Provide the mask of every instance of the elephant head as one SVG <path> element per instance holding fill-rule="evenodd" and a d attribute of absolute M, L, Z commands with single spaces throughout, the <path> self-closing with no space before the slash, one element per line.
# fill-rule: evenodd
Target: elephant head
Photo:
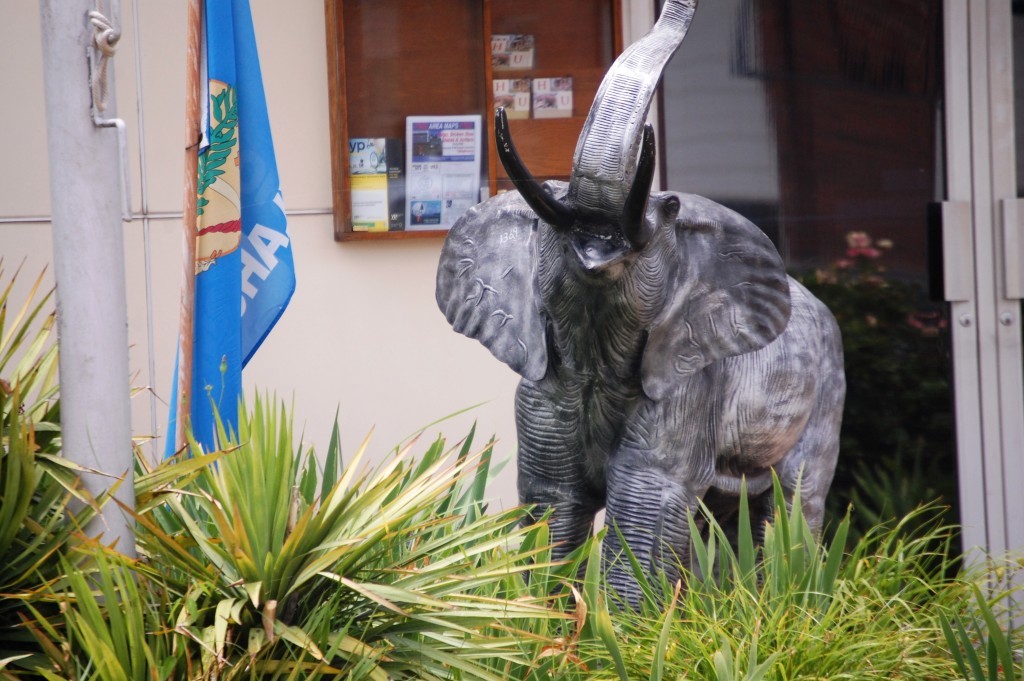
<path fill-rule="evenodd" d="M 518 154 L 503 110 L 495 113 L 495 139 L 499 158 L 518 191 L 500 195 L 470 210 L 451 230 L 443 251 L 437 279 L 437 302 L 454 329 L 483 343 L 496 357 L 530 380 L 540 380 L 548 371 L 549 331 L 567 322 L 551 311 L 555 302 L 541 274 L 545 268 L 569 269 L 569 262 L 551 265 L 552 253 L 542 245 L 545 233 L 552 232 L 576 261 L 572 266 L 592 274 L 617 275 L 635 261 L 630 305 L 654 307 L 641 313 L 645 346 L 642 363 L 644 390 L 653 398 L 670 391 L 680 375 L 690 374 L 719 359 L 755 350 L 773 340 L 785 327 L 789 313 L 788 285 L 781 260 L 766 235 L 738 214 L 700 197 L 670 193 L 650 194 L 656 164 L 654 131 L 645 121 L 661 72 L 687 32 L 697 0 L 668 2 L 653 29 L 621 54 L 604 78 L 577 143 L 569 183 L 537 183 Z"/>
<path fill-rule="evenodd" d="M 625 50 L 616 60 L 603 80 L 577 143 L 566 197 L 558 200 L 536 182 L 516 152 L 503 110 L 496 112 L 496 146 L 504 168 L 523 198 L 540 219 L 557 229 L 570 230 L 577 234 L 577 254 L 592 266 L 599 266 L 627 251 L 643 248 L 651 237 L 650 226 L 644 218 L 655 167 L 653 129 L 645 122 L 662 71 L 688 32 L 697 0 L 677 0 L 666 4 L 658 21 L 648 34 Z"/>

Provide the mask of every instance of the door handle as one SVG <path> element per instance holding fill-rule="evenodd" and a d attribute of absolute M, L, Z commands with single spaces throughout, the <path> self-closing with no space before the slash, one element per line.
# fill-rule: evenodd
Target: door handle
<path fill-rule="evenodd" d="M 963 302 L 972 300 L 974 296 L 974 253 L 973 249 L 971 203 L 966 201 L 945 201 L 929 205 L 929 232 L 928 237 L 929 259 L 929 285 L 932 299 L 950 302 Z"/>
<path fill-rule="evenodd" d="M 1002 222 L 1004 281 L 1003 294 L 1005 298 L 1011 300 L 1024 299 L 1024 228 L 1021 223 L 1024 218 L 1024 199 L 1013 198 L 1000 200 Z"/>

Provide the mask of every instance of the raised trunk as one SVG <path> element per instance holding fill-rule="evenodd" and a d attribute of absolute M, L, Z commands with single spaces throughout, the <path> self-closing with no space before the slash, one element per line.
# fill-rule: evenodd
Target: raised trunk
<path fill-rule="evenodd" d="M 614 224 L 619 223 L 636 176 L 643 129 L 656 87 L 666 64 L 681 43 L 689 27 L 698 0 L 667 0 L 658 21 L 648 34 L 625 50 L 614 63 L 602 82 L 576 147 L 568 196 L 568 200 L 579 216 Z"/>

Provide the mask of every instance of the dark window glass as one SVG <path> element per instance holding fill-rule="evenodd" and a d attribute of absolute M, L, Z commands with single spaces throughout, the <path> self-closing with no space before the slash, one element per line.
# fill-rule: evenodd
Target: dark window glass
<path fill-rule="evenodd" d="M 943 139 L 942 3 L 932 0 L 717 0 L 700 4 L 688 36 L 663 77 L 661 123 L 663 185 L 670 190 L 703 194 L 738 211 L 760 226 L 777 244 L 793 274 L 832 309 L 842 326 L 849 384 L 840 464 L 832 494 L 833 508 L 842 512 L 854 500 L 863 526 L 872 523 L 876 514 L 894 516 L 939 496 L 952 504 L 956 490 L 947 323 L 944 308 L 928 299 L 928 204 L 944 198 Z"/>

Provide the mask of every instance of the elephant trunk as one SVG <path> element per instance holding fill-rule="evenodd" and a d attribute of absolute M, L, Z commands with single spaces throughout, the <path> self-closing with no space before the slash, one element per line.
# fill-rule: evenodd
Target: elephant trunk
<path fill-rule="evenodd" d="M 646 147 L 645 121 L 664 67 L 680 45 L 691 23 L 697 0 L 667 0 L 657 22 L 649 33 L 626 49 L 616 60 L 603 80 L 577 143 L 567 199 L 577 212 L 601 222 L 630 224 L 637 222 L 636 211 L 645 207 L 632 193 L 635 182 L 648 172 L 653 176 L 653 157 L 650 170 L 645 169 L 640 147 Z M 646 196 L 650 186 L 643 189 Z M 633 215 L 624 214 L 631 209 Z"/>
<path fill-rule="evenodd" d="M 498 154 L 507 174 L 527 203 L 541 219 L 559 229 L 566 230 L 578 222 L 585 230 L 587 224 L 619 225 L 626 240 L 635 251 L 645 246 L 651 234 L 643 223 L 655 167 L 655 146 L 653 129 L 645 121 L 663 69 L 684 38 L 691 22 L 698 0 L 667 0 L 660 17 L 650 32 L 623 52 L 616 60 L 603 80 L 577 143 L 567 197 L 561 201 L 552 196 L 530 173 L 520 158 L 512 141 L 505 112 L 500 107 L 495 114 L 495 132 Z"/>

